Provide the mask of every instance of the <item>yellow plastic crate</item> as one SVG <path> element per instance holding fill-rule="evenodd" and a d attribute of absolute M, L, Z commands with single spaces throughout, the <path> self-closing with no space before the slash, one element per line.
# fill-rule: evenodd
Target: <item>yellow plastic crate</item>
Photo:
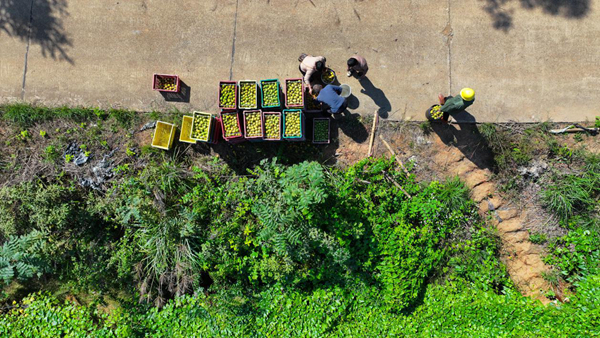
<path fill-rule="evenodd" d="M 191 136 L 193 117 L 194 116 L 183 116 L 182 125 L 179 140 L 181 142 L 189 143 L 194 144 L 196 143 L 196 140 L 192 139 Z"/>
<path fill-rule="evenodd" d="M 173 144 L 176 129 L 176 125 L 160 121 L 157 121 L 155 130 L 151 146 L 157 148 L 166 150 L 170 150 Z"/>

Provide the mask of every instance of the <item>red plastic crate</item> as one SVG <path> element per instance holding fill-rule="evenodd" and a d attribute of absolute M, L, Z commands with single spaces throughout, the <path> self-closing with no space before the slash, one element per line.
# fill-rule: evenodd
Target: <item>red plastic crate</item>
<path fill-rule="evenodd" d="M 243 140 L 244 138 L 243 133 L 241 128 L 240 119 L 239 113 L 235 110 L 230 110 L 232 111 L 223 111 L 220 113 L 221 121 L 221 127 L 222 135 L 224 140 L 229 142 L 235 140 Z M 230 136 L 226 136 L 226 134 L 223 120 L 223 116 L 225 116 L 226 115 L 236 115 L 237 123 L 239 134 L 234 135 Z"/>
<path fill-rule="evenodd" d="M 220 116 L 216 116 L 218 117 L 215 117 L 215 124 L 213 130 L 213 134 L 210 142 L 208 143 L 213 144 L 218 144 L 219 142 L 220 137 L 222 128 L 221 125 L 221 121 Z"/>
<path fill-rule="evenodd" d="M 237 82 L 233 81 L 220 81 L 219 83 L 219 87 L 217 101 L 218 99 L 219 108 L 224 110 L 235 109 L 237 108 L 238 101 L 238 97 Z M 234 102 L 232 106 L 222 106 L 221 103 L 220 98 L 223 84 L 229 84 L 234 86 L 234 93 L 235 97 Z"/>
<path fill-rule="evenodd" d="M 263 140 L 262 139 L 264 135 L 264 123 L 263 119 L 262 112 L 261 110 L 250 110 L 246 111 L 243 111 L 244 132 L 244 137 L 249 140 L 255 141 L 259 140 Z M 260 130 L 261 134 L 257 136 L 248 136 L 246 118 L 249 113 L 259 113 L 260 117 L 260 124 L 261 122 Z"/>
<path fill-rule="evenodd" d="M 264 137 L 263 138 L 264 140 L 273 141 L 280 141 L 282 138 L 282 131 L 283 133 L 282 126 L 282 113 L 280 112 L 263 112 L 263 133 Z M 277 138 L 268 138 L 266 132 L 266 116 L 268 116 L 269 115 L 277 115 L 279 118 L 279 134 Z"/>
<path fill-rule="evenodd" d="M 285 79 L 285 89 L 284 93 L 285 103 L 286 107 L 291 108 L 302 108 L 304 107 L 305 95 L 305 90 L 304 83 L 302 78 L 287 78 L 289 79 Z M 301 94 L 302 98 L 300 99 L 303 101 L 299 104 L 294 105 L 288 103 L 288 81 L 299 81 L 301 84 Z"/>
<path fill-rule="evenodd" d="M 180 88 L 180 81 L 178 76 L 177 75 L 163 74 L 155 74 L 157 73 L 153 74 L 153 79 L 152 86 L 153 90 L 155 90 L 165 92 L 179 92 Z M 157 88 L 158 84 L 158 80 L 163 78 L 174 78 L 175 80 L 175 90 L 168 90 Z"/>

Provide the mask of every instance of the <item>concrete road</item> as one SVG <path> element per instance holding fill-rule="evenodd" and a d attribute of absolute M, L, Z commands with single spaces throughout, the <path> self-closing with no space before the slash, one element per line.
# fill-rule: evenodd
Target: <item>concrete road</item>
<path fill-rule="evenodd" d="M 534 0 L 347 0 L 340 1 L 302 0 L 6 0 L 0 3 L 0 103 L 23 101 L 47 105 L 117 107 L 144 111 L 173 109 L 217 112 L 217 86 L 219 80 L 231 80 L 299 77 L 297 56 L 302 52 L 327 56 L 328 64 L 338 73 L 340 81 L 351 86 L 356 97 L 352 102 L 353 112 L 368 115 L 377 110 L 382 118 L 422 120 L 426 108 L 436 101 L 437 93 L 456 94 L 464 85 L 476 88 L 477 100 L 460 120 L 485 122 L 522 121 L 592 121 L 600 112 L 590 103 L 600 98 L 600 69 L 597 65 L 600 52 L 600 14 L 595 0 L 548 1 Z M 166 98 L 151 89 L 152 73 L 178 74 L 187 86 L 185 95 Z M 365 56 L 371 65 L 367 81 L 345 78 L 345 60 L 355 52 Z"/>

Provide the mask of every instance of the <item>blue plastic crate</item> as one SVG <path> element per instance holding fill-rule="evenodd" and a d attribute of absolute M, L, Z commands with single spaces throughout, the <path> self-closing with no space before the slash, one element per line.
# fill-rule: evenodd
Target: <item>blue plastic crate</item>
<path fill-rule="evenodd" d="M 260 81 L 261 93 L 261 104 L 263 108 L 276 108 L 281 106 L 281 87 L 278 79 L 266 79 Z M 276 82 L 277 86 L 277 104 L 275 105 L 265 105 L 264 99 L 263 84 L 267 82 Z"/>
<path fill-rule="evenodd" d="M 289 141 L 304 141 L 305 139 L 305 114 L 303 113 L 301 109 L 284 109 L 282 114 L 283 116 L 283 126 L 282 135 L 283 139 L 285 139 Z M 298 113 L 300 116 L 300 131 L 301 135 L 299 136 L 286 136 L 285 132 L 286 128 L 286 122 L 287 114 L 289 114 L 290 113 Z"/>

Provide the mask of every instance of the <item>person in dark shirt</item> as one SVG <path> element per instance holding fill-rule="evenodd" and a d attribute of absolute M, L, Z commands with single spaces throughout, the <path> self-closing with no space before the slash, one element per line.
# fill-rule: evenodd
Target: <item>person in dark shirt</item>
<path fill-rule="evenodd" d="M 328 108 L 326 112 L 335 114 L 343 112 L 347 106 L 347 100 L 341 96 L 342 89 L 340 86 L 330 85 L 322 86 L 317 84 L 313 86 L 313 97 L 316 96 L 315 101 L 322 103 Z"/>
<path fill-rule="evenodd" d="M 444 113 L 442 119 L 442 123 L 448 123 L 449 117 L 450 116 L 456 113 L 463 111 L 468 107 L 474 103 L 475 97 L 475 93 L 473 89 L 469 88 L 463 88 L 461 91 L 459 96 L 452 96 L 444 97 L 441 93 L 438 97 L 441 105 L 440 110 Z"/>

